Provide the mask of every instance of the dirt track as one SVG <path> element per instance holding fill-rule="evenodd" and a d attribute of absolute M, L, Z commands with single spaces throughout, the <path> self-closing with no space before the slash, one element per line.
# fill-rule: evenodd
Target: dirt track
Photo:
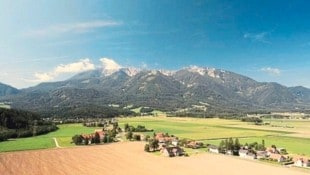
<path fill-rule="evenodd" d="M 132 143 L 116 143 L 108 145 L 80 147 L 75 148 L 28 151 L 9 153 L 0 153 L 0 175 L 19 175 L 23 174 L 28 175 L 46 175 L 51 174 L 60 175 L 65 174 L 80 175 L 94 175 L 98 174 L 119 175 L 169 175 L 173 174 L 184 175 L 203 175 L 207 174 L 222 175 L 274 175 L 308 175 L 309 173 L 305 172 L 301 172 L 288 168 L 262 164 L 261 163 L 234 158 L 227 156 L 208 154 L 204 154 L 188 157 L 168 158 L 154 155 L 143 152 L 143 143 L 136 142 Z"/>

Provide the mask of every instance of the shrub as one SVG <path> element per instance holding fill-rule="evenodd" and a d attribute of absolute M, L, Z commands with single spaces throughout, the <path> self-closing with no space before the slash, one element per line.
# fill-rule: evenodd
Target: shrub
<path fill-rule="evenodd" d="M 150 152 L 150 149 L 149 144 L 146 144 L 144 148 L 145 153 L 146 152 Z"/>
<path fill-rule="evenodd" d="M 141 141 L 141 136 L 138 134 L 134 134 L 133 137 L 133 139 L 137 141 Z"/>

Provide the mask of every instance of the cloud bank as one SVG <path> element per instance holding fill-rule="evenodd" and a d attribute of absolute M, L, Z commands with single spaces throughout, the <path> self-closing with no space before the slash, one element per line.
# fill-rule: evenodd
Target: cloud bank
<path fill-rule="evenodd" d="M 64 74 L 68 74 L 77 73 L 90 70 L 94 70 L 95 69 L 95 65 L 92 63 L 91 63 L 90 59 L 86 58 L 87 59 L 82 59 L 76 62 L 68 64 L 61 64 L 55 68 L 54 67 L 53 71 L 45 73 L 40 73 L 36 72 L 34 75 L 35 79 L 30 81 L 34 82 L 44 82 L 53 80 L 59 76 L 63 75 Z"/>
<path fill-rule="evenodd" d="M 259 70 L 273 76 L 280 76 L 281 74 L 281 70 L 277 68 L 267 67 L 263 67 L 265 68 L 262 68 Z"/>
<path fill-rule="evenodd" d="M 61 64 L 55 67 L 52 71 L 48 72 L 38 72 L 34 73 L 34 79 L 27 81 L 34 82 L 45 82 L 54 80 L 64 75 L 70 75 L 82 72 L 96 69 L 96 65 L 92 63 L 90 59 L 86 58 L 87 59 L 82 59 L 76 62 L 71 63 L 67 64 Z M 117 71 L 123 67 L 120 65 L 112 59 L 108 58 L 102 58 L 98 60 L 102 63 L 101 64 L 98 68 L 102 69 L 102 73 L 106 75 L 109 75 Z"/>

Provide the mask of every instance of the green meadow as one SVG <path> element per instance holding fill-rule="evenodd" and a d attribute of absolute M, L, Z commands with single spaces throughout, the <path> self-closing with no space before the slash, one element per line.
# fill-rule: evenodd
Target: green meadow
<path fill-rule="evenodd" d="M 62 125 L 58 125 L 59 129 L 56 131 L 43 135 L 32 137 L 27 138 L 11 139 L 8 141 L 0 142 L 0 152 L 14 151 L 27 150 L 44 149 L 49 148 L 53 148 L 55 147 L 55 143 L 53 139 L 54 138 L 56 138 L 58 142 L 61 147 L 70 147 L 75 145 L 71 143 L 71 139 L 73 135 L 77 134 L 86 133 L 90 133 L 94 132 L 95 129 L 99 129 L 100 128 L 89 127 L 85 127 L 81 125 L 83 124 L 64 124 Z"/>
<path fill-rule="evenodd" d="M 218 145 L 222 139 L 231 137 L 234 138 L 238 138 L 242 144 L 256 142 L 261 143 L 262 139 L 265 141 L 265 145 L 269 147 L 274 144 L 278 147 L 286 148 L 289 153 L 294 154 L 310 156 L 310 151 L 309 147 L 310 143 L 310 135 L 304 135 L 304 137 L 293 137 L 290 135 L 297 135 L 306 131 L 310 131 L 307 129 L 310 125 L 310 120 L 273 120 L 271 126 L 258 126 L 250 123 L 242 122 L 238 120 L 210 119 L 180 118 L 168 118 L 146 117 L 138 117 L 134 118 L 121 118 L 118 125 L 122 126 L 127 123 L 134 126 L 139 125 L 143 125 L 150 129 L 154 129 L 155 132 L 162 132 L 172 134 L 177 136 L 180 138 L 187 138 L 202 141 L 205 143 Z M 150 135 L 153 133 L 147 133 Z"/>
<path fill-rule="evenodd" d="M 269 130 L 265 129 L 251 128 L 242 127 L 240 123 L 245 125 L 243 126 L 248 126 L 248 123 L 243 123 L 237 120 L 208 119 L 179 118 L 165 118 L 143 117 L 139 117 L 135 118 L 123 118 L 119 120 L 120 127 L 126 123 L 128 123 L 131 125 L 145 125 L 149 129 L 153 129 L 157 132 L 162 132 L 171 134 L 176 135 L 181 138 L 185 138 L 199 140 L 208 140 L 224 138 L 233 137 L 258 137 L 270 135 L 278 135 L 289 134 L 292 132 Z M 238 127 L 235 126 L 238 125 Z"/>
<path fill-rule="evenodd" d="M 234 138 L 239 138 L 239 141 L 243 144 L 248 143 L 265 141 L 266 146 L 276 145 L 278 147 L 286 148 L 289 153 L 294 154 L 310 156 L 310 151 L 309 147 L 310 143 L 310 136 L 306 133 L 309 132 L 310 120 L 272 120 L 270 126 L 259 126 L 237 120 L 211 119 L 183 118 L 173 117 L 174 118 L 164 117 L 129 117 L 127 118 L 119 118 L 119 126 L 123 128 L 126 122 L 127 123 L 134 126 L 143 125 L 148 129 L 152 129 L 156 132 L 162 132 L 171 134 L 181 138 L 193 139 L 210 144 L 218 144 L 223 139 L 231 137 Z M 75 145 L 71 143 L 71 137 L 76 134 L 87 133 L 91 133 L 100 128 L 89 127 L 85 127 L 80 124 L 64 124 L 62 125 L 58 125 L 59 129 L 57 131 L 44 135 L 29 138 L 13 139 L 4 142 L 0 142 L 0 152 L 38 149 L 55 148 L 55 144 L 53 138 L 56 138 L 61 147 L 71 147 Z M 154 132 L 149 132 L 144 134 L 152 135 Z"/>

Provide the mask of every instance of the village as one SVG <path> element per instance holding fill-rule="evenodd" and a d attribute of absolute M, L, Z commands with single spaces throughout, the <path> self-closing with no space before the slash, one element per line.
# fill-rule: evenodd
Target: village
<path fill-rule="evenodd" d="M 103 144 L 112 142 L 133 141 L 145 141 L 144 151 L 152 153 L 159 152 L 163 156 L 167 157 L 190 156 L 184 149 L 203 149 L 212 154 L 220 154 L 230 156 L 237 156 L 243 159 L 252 160 L 256 160 L 288 166 L 293 166 L 297 167 L 310 168 L 310 159 L 303 156 L 289 155 L 285 148 L 279 148 L 275 145 L 271 145 L 270 147 L 265 147 L 264 139 L 260 144 L 256 142 L 242 145 L 239 142 L 238 138 L 233 139 L 231 138 L 222 140 L 219 145 L 209 144 L 204 144 L 203 142 L 190 139 L 181 139 L 176 136 L 161 132 L 156 133 L 151 130 L 147 129 L 143 126 L 139 125 L 136 127 L 126 124 L 123 130 L 118 125 L 117 121 L 112 121 L 114 122 L 105 123 L 101 126 L 104 126 L 102 130 L 96 129 L 93 133 L 76 135 L 72 137 L 72 142 L 79 145 Z M 153 132 L 152 136 L 143 134 L 143 132 Z"/>

